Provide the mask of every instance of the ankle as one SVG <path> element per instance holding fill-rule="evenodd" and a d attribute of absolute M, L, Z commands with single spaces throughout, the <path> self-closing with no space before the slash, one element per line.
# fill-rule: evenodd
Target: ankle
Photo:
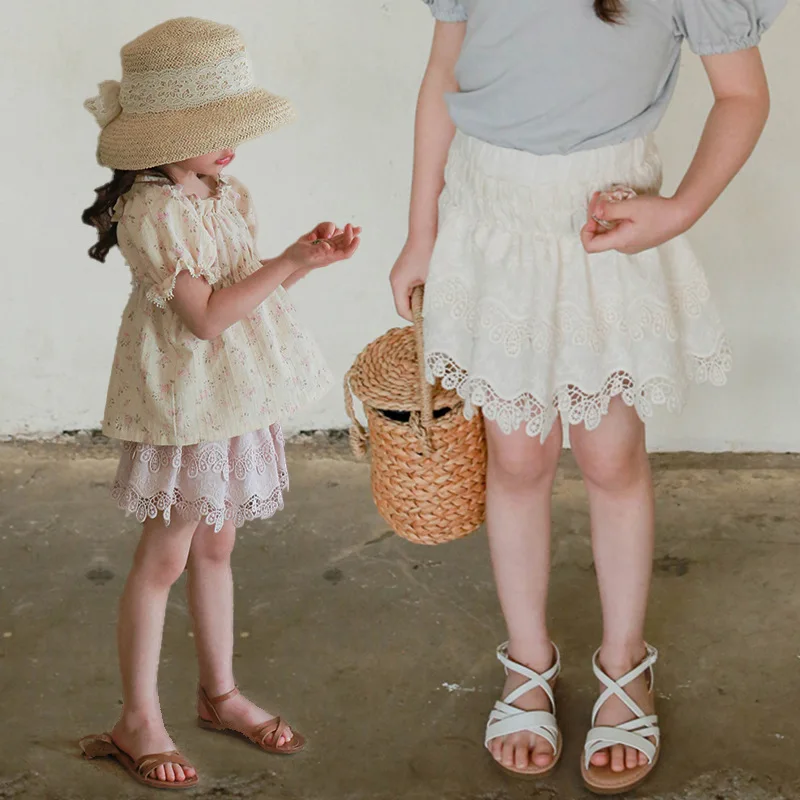
<path fill-rule="evenodd" d="M 633 669 L 643 661 L 647 654 L 646 643 L 642 640 L 631 642 L 603 642 L 598 657 L 601 668 L 611 677 L 617 679 Z"/>
<path fill-rule="evenodd" d="M 211 699 L 223 696 L 232 692 L 237 686 L 235 679 L 231 676 L 226 678 L 219 679 L 211 678 L 204 680 L 201 679 L 199 684 L 207 697 Z"/>
<path fill-rule="evenodd" d="M 164 727 L 163 719 L 159 709 L 147 708 L 123 708 L 121 715 L 116 727 L 131 731 Z"/>
<path fill-rule="evenodd" d="M 540 673 L 546 672 L 554 665 L 556 658 L 555 648 L 548 636 L 531 639 L 510 639 L 508 647 L 509 657 L 514 661 Z"/>

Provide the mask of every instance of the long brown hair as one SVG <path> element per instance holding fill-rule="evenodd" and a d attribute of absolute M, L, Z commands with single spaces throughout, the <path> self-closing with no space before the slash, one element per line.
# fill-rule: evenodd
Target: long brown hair
<path fill-rule="evenodd" d="M 90 257 L 100 262 L 104 262 L 110 250 L 118 244 L 117 231 L 118 223 L 113 220 L 113 212 L 117 201 L 131 189 L 139 175 L 148 174 L 160 177 L 167 183 L 173 183 L 166 173 L 159 169 L 152 170 L 114 170 L 112 180 L 95 190 L 97 196 L 95 202 L 82 213 L 82 219 L 83 223 L 95 228 L 98 233 L 98 240 L 89 250 Z"/>
<path fill-rule="evenodd" d="M 624 15 L 624 0 L 594 0 L 594 10 L 599 19 L 610 24 L 617 24 L 621 23 Z"/>

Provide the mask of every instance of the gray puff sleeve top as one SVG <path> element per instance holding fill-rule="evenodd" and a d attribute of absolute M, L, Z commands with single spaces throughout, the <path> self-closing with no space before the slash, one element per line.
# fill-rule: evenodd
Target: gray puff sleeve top
<path fill-rule="evenodd" d="M 608 25 L 597 18 L 589 0 L 425 0 L 437 21 L 467 23 L 466 37 L 456 69 L 460 91 L 447 97 L 450 113 L 457 127 L 465 133 L 493 144 L 543 155 L 563 154 L 621 143 L 654 132 L 662 119 L 676 87 L 683 40 L 700 56 L 719 55 L 756 46 L 788 0 L 627 0 L 625 19 L 622 25 Z"/>

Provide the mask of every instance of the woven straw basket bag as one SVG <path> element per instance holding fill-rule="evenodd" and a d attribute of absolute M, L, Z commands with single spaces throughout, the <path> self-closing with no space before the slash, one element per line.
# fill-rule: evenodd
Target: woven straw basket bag
<path fill-rule="evenodd" d="M 448 542 L 469 534 L 481 525 L 485 517 L 486 446 L 483 419 L 478 412 L 470 421 L 463 416 L 463 402 L 456 393 L 428 383 L 425 376 L 422 318 L 422 287 L 412 295 L 414 326 L 391 330 L 370 344 L 358 357 L 345 379 L 345 403 L 351 420 L 350 439 L 354 455 L 363 458 L 370 449 L 372 493 L 378 510 L 395 533 L 415 543 L 433 545 Z M 353 395 L 363 403 L 367 419 L 368 431 L 358 421 L 353 404 Z"/>

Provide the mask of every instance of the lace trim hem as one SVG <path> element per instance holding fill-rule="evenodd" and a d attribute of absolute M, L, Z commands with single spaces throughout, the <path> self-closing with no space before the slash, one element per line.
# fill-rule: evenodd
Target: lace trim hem
<path fill-rule="evenodd" d="M 160 491 L 150 496 L 143 496 L 130 486 L 115 481 L 112 490 L 112 497 L 116 502 L 118 507 L 128 515 L 135 516 L 138 522 L 143 523 L 148 519 L 155 519 L 161 512 L 166 526 L 171 524 L 172 508 L 181 517 L 188 520 L 204 521 L 218 533 L 226 522 L 231 520 L 236 528 L 241 527 L 245 522 L 269 518 L 284 508 L 283 493 L 289 486 L 288 474 L 281 472 L 280 483 L 267 497 L 255 494 L 241 502 L 235 503 L 228 498 L 222 503 L 216 498 L 205 496 L 194 499 L 187 499 L 178 488 L 170 492 Z"/>
<path fill-rule="evenodd" d="M 723 336 L 714 352 L 708 356 L 686 355 L 685 380 L 666 377 L 655 377 L 641 382 L 624 369 L 612 372 L 598 392 L 589 392 L 572 383 L 556 386 L 549 401 L 529 391 L 520 393 L 513 398 L 501 397 L 486 379 L 473 376 L 446 353 L 437 352 L 426 355 L 426 374 L 430 382 L 440 379 L 444 388 L 456 391 L 465 403 L 464 413 L 469 420 L 480 407 L 485 418 L 496 422 L 503 433 L 509 434 L 523 426 L 528 436 L 546 439 L 559 415 L 570 425 L 583 425 L 589 430 L 596 429 L 608 411 L 612 399 L 620 395 L 628 407 L 634 407 L 643 422 L 652 417 L 656 406 L 664 406 L 671 412 L 680 412 L 685 404 L 685 395 L 688 383 L 710 383 L 716 386 L 723 386 L 732 367 L 732 354 L 727 340 Z"/>

